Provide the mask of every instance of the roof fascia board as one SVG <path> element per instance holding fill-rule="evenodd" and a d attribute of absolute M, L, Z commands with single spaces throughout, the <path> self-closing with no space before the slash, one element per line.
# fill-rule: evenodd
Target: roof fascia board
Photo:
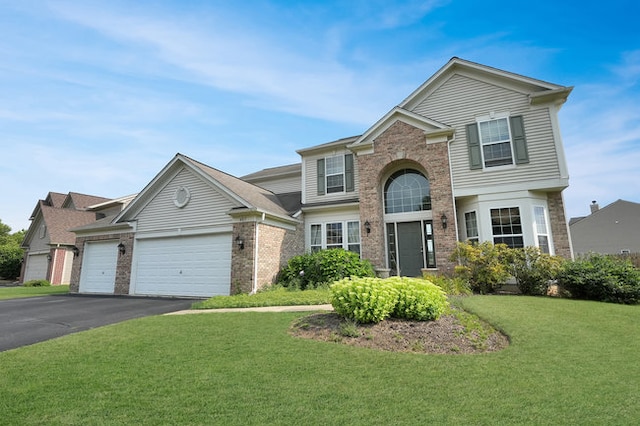
<path fill-rule="evenodd" d="M 117 223 L 126 218 L 132 219 L 144 209 L 153 198 L 149 195 L 161 191 L 179 172 L 182 165 L 190 170 L 217 189 L 225 196 L 233 202 L 244 205 L 248 205 L 248 203 L 211 177 L 181 154 L 177 154 L 145 187 L 114 220 L 113 223 Z"/>
<path fill-rule="evenodd" d="M 488 82 L 512 89 L 527 94 L 539 91 L 555 90 L 564 87 L 555 84 L 509 72 L 495 68 L 454 57 L 425 82 L 400 103 L 400 107 L 408 109 L 412 109 L 453 75 L 458 74 Z"/>
<path fill-rule="evenodd" d="M 397 121 L 402 121 L 415 127 L 422 129 L 426 134 L 433 135 L 443 134 L 452 135 L 455 129 L 420 115 L 399 107 L 395 107 L 390 111 L 370 128 L 357 140 L 353 143 L 347 146 L 347 148 L 358 151 L 360 147 L 367 147 L 381 134 Z"/>

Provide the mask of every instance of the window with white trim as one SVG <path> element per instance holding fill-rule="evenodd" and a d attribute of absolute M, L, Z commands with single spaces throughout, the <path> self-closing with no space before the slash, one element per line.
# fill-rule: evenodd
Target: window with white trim
<path fill-rule="evenodd" d="M 550 254 L 549 234 L 548 229 L 548 225 L 545 208 L 541 206 L 534 206 L 534 229 L 536 236 L 537 245 L 541 252 L 544 253 Z"/>
<path fill-rule="evenodd" d="M 325 157 L 326 175 L 326 193 L 344 192 L 344 156 Z"/>
<path fill-rule="evenodd" d="M 311 252 L 315 252 L 322 249 L 322 224 L 312 224 L 310 230 L 310 246 Z"/>
<path fill-rule="evenodd" d="M 341 248 L 360 254 L 360 221 L 345 221 L 343 222 L 333 222 L 321 224 L 311 224 L 310 229 L 310 250 L 313 252 L 324 249 Z"/>
<path fill-rule="evenodd" d="M 511 137 L 509 127 L 509 122 L 506 117 L 492 120 L 480 122 L 478 124 L 478 128 L 481 145 L 484 164 L 485 167 L 493 167 L 497 166 L 510 165 L 514 163 L 511 145 Z"/>
<path fill-rule="evenodd" d="M 494 244 L 504 243 L 505 244 L 512 248 L 524 248 L 524 243 L 521 218 L 519 208 L 517 207 L 510 207 L 506 208 L 490 209 L 493 238 Z"/>
<path fill-rule="evenodd" d="M 469 242 L 474 243 L 479 243 L 479 234 L 477 222 L 477 216 L 476 211 L 465 212 L 464 218 L 465 216 L 465 221 L 466 237 Z"/>

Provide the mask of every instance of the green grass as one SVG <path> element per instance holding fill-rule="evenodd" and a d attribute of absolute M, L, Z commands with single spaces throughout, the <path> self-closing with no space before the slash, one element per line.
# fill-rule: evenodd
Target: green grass
<path fill-rule="evenodd" d="M 293 338 L 287 332 L 293 320 L 304 313 L 235 313 L 149 317 L 80 333 L 0 354 L 0 424 L 94 425 L 219 424 L 227 425 L 276 424 L 414 425 L 419 424 L 578 424 L 583 425 L 636 424 L 640 416 L 640 307 L 558 299 L 505 296 L 476 296 L 463 299 L 458 303 L 510 334 L 512 345 L 504 351 L 479 355 L 426 355 L 382 352 L 338 344 Z"/>
<path fill-rule="evenodd" d="M 278 306 L 307 305 L 317 305 L 330 303 L 330 292 L 328 288 L 301 291 L 289 290 L 282 287 L 279 287 L 258 293 L 253 295 L 241 294 L 230 296 L 215 296 L 209 299 L 192 304 L 192 309 L 242 308 L 253 307 Z"/>
<path fill-rule="evenodd" d="M 24 287 L 20 286 L 14 287 L 4 287 L 0 288 L 0 300 L 5 299 L 21 298 L 28 297 L 41 296 L 55 294 L 65 294 L 69 292 L 69 285 L 55 285 L 57 286 L 37 287 Z"/>

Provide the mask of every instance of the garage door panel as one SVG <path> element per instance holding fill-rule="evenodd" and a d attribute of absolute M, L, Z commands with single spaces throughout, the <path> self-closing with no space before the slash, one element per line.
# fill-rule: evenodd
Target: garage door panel
<path fill-rule="evenodd" d="M 103 293 L 110 294 L 114 293 L 118 250 L 117 249 L 117 241 L 110 241 L 106 242 L 89 242 L 85 243 L 82 267 L 79 286 L 79 293 Z"/>
<path fill-rule="evenodd" d="M 40 279 L 46 279 L 48 270 L 49 263 L 47 258 L 47 254 L 29 254 L 28 257 L 24 280 L 25 282 L 28 281 Z"/>
<path fill-rule="evenodd" d="M 149 295 L 192 296 L 207 297 L 215 295 L 228 295 L 230 290 L 231 242 L 231 234 L 213 235 L 137 240 L 135 251 L 136 261 L 135 284 L 134 294 Z"/>

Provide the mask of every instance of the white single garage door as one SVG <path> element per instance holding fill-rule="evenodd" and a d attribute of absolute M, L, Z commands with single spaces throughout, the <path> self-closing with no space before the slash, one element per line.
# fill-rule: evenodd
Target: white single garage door
<path fill-rule="evenodd" d="M 27 264 L 23 281 L 25 282 L 33 280 L 37 280 L 46 279 L 48 270 L 49 262 L 47 258 L 47 254 L 29 254 L 27 260 Z"/>
<path fill-rule="evenodd" d="M 214 234 L 216 235 L 192 236 L 136 240 L 134 256 L 137 261 L 133 273 L 133 293 L 139 295 L 180 296 L 208 297 L 216 295 L 230 295 L 231 245 L 231 234 Z"/>
<path fill-rule="evenodd" d="M 84 247 L 84 251 L 81 274 L 80 273 L 79 293 L 98 293 L 113 294 L 114 292 L 118 252 L 117 245 L 117 241 L 87 242 Z"/>

